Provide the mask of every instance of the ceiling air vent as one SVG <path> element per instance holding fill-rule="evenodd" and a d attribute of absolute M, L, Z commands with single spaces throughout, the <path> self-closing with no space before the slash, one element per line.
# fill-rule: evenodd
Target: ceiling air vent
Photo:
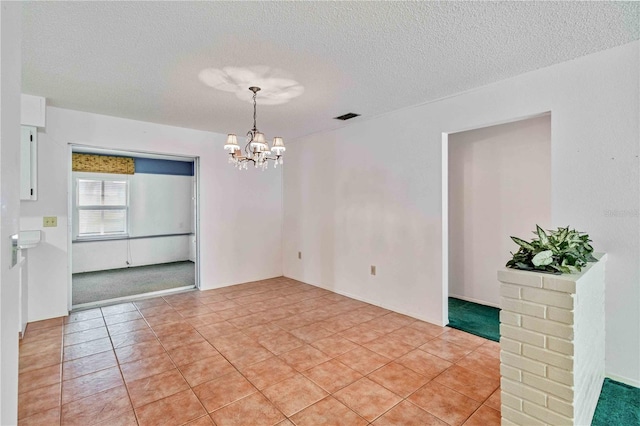
<path fill-rule="evenodd" d="M 344 121 L 360 116 L 360 114 L 352 113 L 348 113 L 337 117 L 334 117 L 335 119 Z"/>

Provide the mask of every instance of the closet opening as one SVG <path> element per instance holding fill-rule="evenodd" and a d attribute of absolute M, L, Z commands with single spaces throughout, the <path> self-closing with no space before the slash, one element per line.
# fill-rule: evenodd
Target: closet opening
<path fill-rule="evenodd" d="M 464 330 L 480 335 L 487 331 L 495 341 L 499 339 L 499 322 L 497 309 L 500 305 L 500 286 L 497 280 L 497 270 L 503 268 L 510 257 L 510 252 L 518 249 L 509 236 L 527 237 L 537 224 L 547 229 L 551 226 L 551 114 L 546 114 L 475 129 L 443 134 L 443 295 L 443 323 L 463 329 L 465 323 L 476 323 L 482 331 Z"/>
<path fill-rule="evenodd" d="M 82 309 L 195 289 L 199 286 L 198 222 L 198 158 L 152 153 L 133 152 L 72 145 L 69 195 L 70 227 L 70 309 Z"/>

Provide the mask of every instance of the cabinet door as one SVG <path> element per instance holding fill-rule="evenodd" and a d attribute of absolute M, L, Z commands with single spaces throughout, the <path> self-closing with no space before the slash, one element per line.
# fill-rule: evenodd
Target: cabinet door
<path fill-rule="evenodd" d="M 36 184 L 37 180 L 37 128 L 28 126 L 21 126 L 20 157 L 20 200 L 37 200 L 37 188 Z"/>
<path fill-rule="evenodd" d="M 24 125 L 38 127 L 45 127 L 46 100 L 44 97 L 21 94 L 21 124 Z"/>

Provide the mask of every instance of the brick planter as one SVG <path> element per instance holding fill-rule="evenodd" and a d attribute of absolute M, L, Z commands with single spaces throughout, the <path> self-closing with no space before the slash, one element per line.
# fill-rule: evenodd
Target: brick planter
<path fill-rule="evenodd" d="M 605 341 L 604 296 L 604 283 L 606 255 L 596 255 L 600 262 L 590 264 L 579 274 L 554 275 L 507 269 L 498 271 L 498 278 L 501 283 L 501 367 L 502 425 L 590 425 L 604 379 Z"/>

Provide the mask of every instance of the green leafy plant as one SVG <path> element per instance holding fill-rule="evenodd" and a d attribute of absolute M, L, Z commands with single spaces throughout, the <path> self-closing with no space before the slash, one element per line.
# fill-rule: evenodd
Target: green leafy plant
<path fill-rule="evenodd" d="M 589 262 L 598 261 L 592 256 L 593 248 L 590 244 L 591 240 L 587 234 L 572 230 L 567 227 L 545 232 L 540 226 L 536 225 L 536 231 L 532 232 L 538 236 L 530 242 L 511 236 L 512 240 L 519 245 L 519 249 L 507 263 L 506 266 L 511 268 L 534 271 L 538 271 L 558 274 L 579 272 Z"/>

